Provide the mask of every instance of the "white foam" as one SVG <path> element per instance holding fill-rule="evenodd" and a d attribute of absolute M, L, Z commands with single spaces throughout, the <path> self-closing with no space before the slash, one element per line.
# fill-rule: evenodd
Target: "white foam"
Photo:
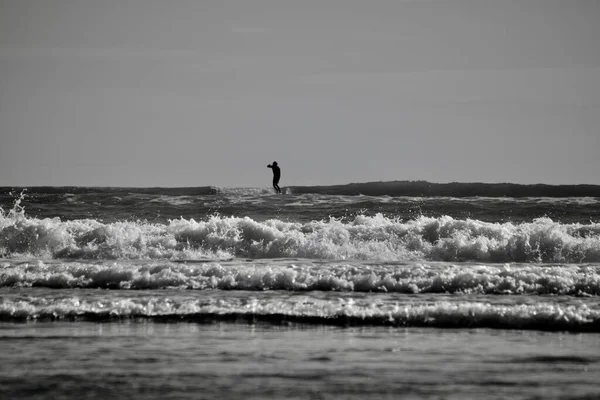
<path fill-rule="evenodd" d="M 310 260 L 253 262 L 240 260 L 228 262 L 211 262 L 183 263 L 150 261 L 146 262 L 114 262 L 108 263 L 43 261 L 5 263 L 0 274 L 0 287 L 12 286 L 23 287 L 37 286 L 55 288 L 89 288 L 156 289 L 168 288 L 191 289 L 251 290 L 326 291 L 388 292 L 403 293 L 521 294 L 537 295 L 542 294 L 588 296 L 600 295 L 600 266 L 580 265 L 500 265 L 436 264 L 412 263 L 405 265 L 391 263 L 381 265 L 335 262 L 314 264 Z"/>
<path fill-rule="evenodd" d="M 184 219 L 172 220 L 167 224 L 130 221 L 103 223 L 92 219 L 84 220 L 62 221 L 58 218 L 40 219 L 27 217 L 22 211 L 13 209 L 8 213 L 0 212 L 0 253 L 7 257 L 19 257 L 129 259 L 187 259 L 210 258 L 219 259 L 237 257 L 263 258 L 296 257 L 315 259 L 469 261 L 492 262 L 548 262 L 575 263 L 600 261 L 600 224 L 560 224 L 548 218 L 541 218 L 529 223 L 491 223 L 468 219 L 460 220 L 445 216 L 437 218 L 423 217 L 408 221 L 388 218 L 380 214 L 373 216 L 359 215 L 350 220 L 331 219 L 304 223 L 277 220 L 257 221 L 247 217 L 227 217 L 214 215 L 204 220 Z"/>
<path fill-rule="evenodd" d="M 177 320 L 217 320 L 232 317 L 269 322 L 296 321 L 305 323 L 322 324 L 454 327 L 458 328 L 475 327 L 585 331 L 600 331 L 600 310 L 592 308 L 585 304 L 560 304 L 539 302 L 535 304 L 492 304 L 484 302 L 461 301 L 457 302 L 441 301 L 426 303 L 413 302 L 401 303 L 388 300 L 376 301 L 364 301 L 352 298 L 324 299 L 306 296 L 242 298 L 196 298 L 185 296 L 169 297 L 149 295 L 125 298 L 63 297 L 54 298 L 30 296 L 18 299 L 12 298 L 0 301 L 0 320 L 68 319 L 79 318 L 85 319 L 162 318 L 166 317 Z"/>
<path fill-rule="evenodd" d="M 190 196 L 176 196 L 162 195 L 155 198 L 148 200 L 149 202 L 154 203 L 167 203 L 176 206 L 181 206 L 185 205 L 194 204 L 194 197 Z"/>

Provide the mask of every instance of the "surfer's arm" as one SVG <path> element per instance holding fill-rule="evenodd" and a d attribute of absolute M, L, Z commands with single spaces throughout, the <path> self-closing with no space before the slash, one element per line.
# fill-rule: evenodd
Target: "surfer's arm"
<path fill-rule="evenodd" d="M 266 166 L 269 168 L 272 168 L 272 165 L 270 164 Z"/>

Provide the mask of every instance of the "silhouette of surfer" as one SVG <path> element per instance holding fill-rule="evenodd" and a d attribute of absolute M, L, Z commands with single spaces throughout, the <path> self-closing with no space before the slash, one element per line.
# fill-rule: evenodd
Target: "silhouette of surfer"
<path fill-rule="evenodd" d="M 271 168 L 272 168 L 273 172 L 273 187 L 275 188 L 276 192 L 280 194 L 281 192 L 280 188 L 278 185 L 280 178 L 281 172 L 280 174 L 280 169 L 276 161 L 274 161 L 271 166 L 271 164 L 270 164 L 266 167 Z"/>

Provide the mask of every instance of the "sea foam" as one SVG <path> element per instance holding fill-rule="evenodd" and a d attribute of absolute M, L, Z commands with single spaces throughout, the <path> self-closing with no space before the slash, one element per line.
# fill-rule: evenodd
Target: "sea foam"
<path fill-rule="evenodd" d="M 93 219 L 63 220 L 56 218 L 39 219 L 27 216 L 22 209 L 15 208 L 7 212 L 0 212 L 0 254 L 8 258 L 22 257 L 88 259 L 190 259 L 269 258 L 291 257 L 312 259 L 401 261 L 405 260 L 507 262 L 540 262 L 579 263 L 600 261 L 600 224 L 562 224 L 545 217 L 523 223 L 492 223 L 469 219 L 463 220 L 445 216 L 435 218 L 422 216 L 406 221 L 377 214 L 372 216 L 360 215 L 347 219 L 331 219 L 302 223 L 272 219 L 260 222 L 248 217 L 209 216 L 205 220 L 177 219 L 164 224 L 141 221 L 121 221 L 106 223 Z"/>
<path fill-rule="evenodd" d="M 495 304 L 465 301 L 454 302 L 442 301 L 427 303 L 401 303 L 392 301 L 366 302 L 354 298 L 322 299 L 305 296 L 297 296 L 279 301 L 264 297 L 252 298 L 207 298 L 150 296 L 122 298 L 86 298 L 82 297 L 54 298 L 29 296 L 22 299 L 3 299 L 0 303 L 0 320 L 9 321 L 36 320 L 103 320 L 144 319 L 166 321 L 189 321 L 200 322 L 223 321 L 279 323 L 297 323 L 322 325 L 387 326 L 422 326 L 452 328 L 486 328 L 579 331 L 600 331 L 600 311 L 583 304 L 564 305 L 540 302 L 533 304 Z"/>
<path fill-rule="evenodd" d="M 264 291 L 276 290 L 297 291 L 383 292 L 413 294 L 436 293 L 466 294 L 545 295 L 600 296 L 600 267 L 587 265 L 490 265 L 403 263 L 370 264 L 366 263 L 314 262 L 307 260 L 286 261 L 280 260 L 258 262 L 238 260 L 227 262 L 191 262 L 147 261 L 127 262 L 36 261 L 4 262 L 0 267 L 0 287 L 92 288 L 149 290 L 170 288 L 202 290 L 210 289 L 229 290 Z"/>

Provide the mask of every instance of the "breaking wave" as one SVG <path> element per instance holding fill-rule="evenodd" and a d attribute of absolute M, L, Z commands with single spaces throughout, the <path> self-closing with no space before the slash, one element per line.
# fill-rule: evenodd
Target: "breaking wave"
<path fill-rule="evenodd" d="M 8 212 L 0 211 L 0 255 L 6 258 L 21 258 L 25 257 L 71 259 L 186 259 L 277 258 L 285 257 L 310 259 L 403 261 L 408 260 L 440 261 L 582 263 L 600 261 L 600 223 L 579 224 L 562 224 L 547 218 L 538 218 L 531 222 L 515 223 L 495 223 L 444 216 L 435 218 L 422 216 L 406 221 L 377 214 L 372 216 L 358 215 L 349 219 L 330 218 L 326 220 L 305 222 L 288 222 L 277 219 L 257 221 L 249 217 L 228 217 L 213 215 L 201 221 L 181 218 L 164 223 L 151 223 L 143 221 L 121 221 L 106 223 L 93 219 L 62 220 L 58 218 L 39 219 L 27 216 L 18 203 Z"/>
<path fill-rule="evenodd" d="M 295 291 L 384 292 L 412 294 L 437 293 L 466 294 L 494 294 L 594 296 L 600 295 L 600 266 L 556 265 L 459 265 L 414 263 L 406 264 L 376 264 L 331 262 L 323 263 L 314 263 L 309 260 L 253 262 L 239 260 L 230 262 L 180 262 L 158 261 L 99 263 L 75 261 L 58 261 L 8 262 L 0 263 L 0 287 L 43 287 L 56 289 L 89 288 L 146 290 L 170 288 L 204 290 L 208 289 L 229 290 L 264 291 L 276 290 Z"/>
<path fill-rule="evenodd" d="M 173 322 L 178 321 L 206 322 L 225 321 L 252 323 L 284 324 L 293 323 L 320 325 L 364 326 L 415 326 L 453 328 L 478 328 L 529 329 L 559 331 L 600 331 L 600 311 L 589 307 L 585 304 L 571 305 L 561 305 L 553 303 L 521 304 L 493 304 L 464 301 L 458 302 L 441 301 L 432 303 L 402 304 L 393 301 L 371 302 L 366 303 L 350 298 L 340 298 L 335 301 L 298 296 L 287 300 L 274 302 L 267 298 L 223 299 L 198 299 L 186 297 L 168 298 L 160 297 L 91 299 L 77 297 L 52 299 L 31 297 L 21 300 L 5 299 L 0 302 L 0 320 L 9 321 L 36 320 L 80 320 L 103 321 L 130 319 L 144 319 Z"/>

